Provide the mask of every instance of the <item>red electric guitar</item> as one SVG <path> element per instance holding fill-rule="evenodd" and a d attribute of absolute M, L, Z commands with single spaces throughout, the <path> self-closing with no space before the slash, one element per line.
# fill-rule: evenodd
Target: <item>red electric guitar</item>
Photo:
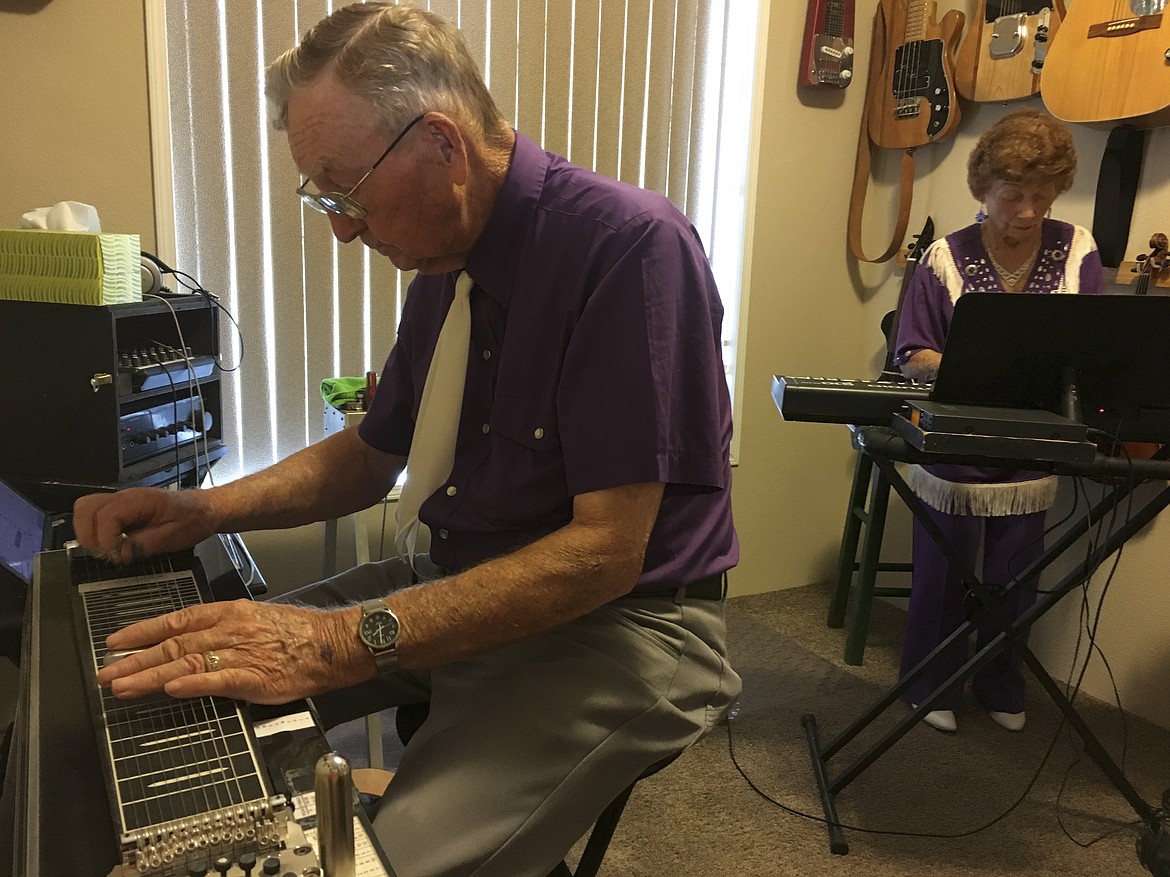
<path fill-rule="evenodd" d="M 800 85 L 845 88 L 851 83 L 853 75 L 855 0 L 809 0 L 798 80 Z"/>

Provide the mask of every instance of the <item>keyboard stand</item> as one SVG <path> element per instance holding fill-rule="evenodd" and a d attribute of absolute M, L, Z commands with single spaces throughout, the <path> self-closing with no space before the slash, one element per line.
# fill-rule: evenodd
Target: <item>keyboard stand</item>
<path fill-rule="evenodd" d="M 1020 459 L 976 458 L 922 453 L 884 427 L 858 427 L 854 432 L 853 446 L 870 457 L 957 570 L 980 604 L 967 621 L 832 740 L 822 746 L 815 716 L 809 713 L 801 717 L 828 830 L 831 853 L 845 855 L 849 850 L 836 810 L 836 796 L 918 723 L 938 699 L 959 686 L 1009 644 L 1024 636 L 1033 624 L 1073 589 L 1079 587 L 1099 564 L 1152 521 L 1170 502 L 1170 486 L 1166 486 L 1139 508 L 1088 557 L 1016 619 L 1003 618 L 995 596 L 960 559 L 894 466 L 895 461 L 914 463 L 957 462 L 1018 468 Z M 1121 481 L 1002 591 L 1006 595 L 1050 565 L 1133 492 L 1142 480 L 1170 480 L 1170 446 L 1164 446 L 1152 459 L 1128 461 L 1098 454 L 1093 463 L 1041 463 L 1028 466 L 1058 474 L 1118 477 Z M 994 617 L 1004 630 L 841 772 L 830 778 L 829 761 L 899 699 L 950 644 L 969 635 L 984 617 Z M 1020 642 L 1025 663 L 1083 741 L 1086 751 L 1144 823 L 1143 833 L 1158 838 L 1166 834 L 1160 813 L 1143 800 L 1033 652 Z"/>

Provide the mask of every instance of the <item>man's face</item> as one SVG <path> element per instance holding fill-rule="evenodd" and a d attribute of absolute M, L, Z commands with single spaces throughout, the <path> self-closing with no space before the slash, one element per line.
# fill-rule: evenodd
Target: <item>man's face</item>
<path fill-rule="evenodd" d="M 434 274 L 462 267 L 470 243 L 464 240 L 465 163 L 459 150 L 453 150 L 441 124 L 428 122 L 438 114 L 430 114 L 414 126 L 366 178 L 362 179 L 399 132 L 384 130 L 368 104 L 328 78 L 296 93 L 289 100 L 286 130 L 294 162 L 308 180 L 307 190 L 347 193 L 361 180 L 351 197 L 368 212 L 364 219 L 328 214 L 334 235 L 344 243 L 357 239 L 390 259 L 400 269 Z"/>

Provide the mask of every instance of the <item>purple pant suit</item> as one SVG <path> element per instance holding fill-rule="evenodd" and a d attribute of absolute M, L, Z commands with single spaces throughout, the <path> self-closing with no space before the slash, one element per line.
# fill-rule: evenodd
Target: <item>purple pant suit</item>
<path fill-rule="evenodd" d="M 1045 514 L 1056 498 L 1056 478 L 1039 472 L 956 465 L 912 466 L 908 480 L 953 549 L 990 589 L 1001 589 L 1042 553 Z M 966 293 L 1006 293 L 975 224 L 955 232 L 930 246 L 911 282 L 901 314 L 897 343 L 899 363 L 904 363 L 919 349 L 943 351 L 956 300 Z M 905 676 L 958 627 L 967 616 L 968 603 L 978 605 L 972 594 L 969 602 L 960 576 L 917 518 L 913 526 L 913 574 L 901 669 Z M 1044 221 L 1040 252 L 1021 294 L 1102 293 L 1103 275 L 1099 254 L 1088 230 L 1051 219 Z M 1025 710 L 1022 651 L 1018 644 L 1002 651 L 973 678 L 976 698 L 986 709 L 1011 713 Z M 970 645 L 964 639 L 941 653 L 905 695 L 907 702 L 920 703 L 966 662 Z M 1002 609 L 1012 619 L 1034 604 L 1036 581 L 1024 583 Z M 976 645 L 980 648 L 1003 629 L 993 620 L 987 620 L 977 630 Z M 959 687 L 933 704 L 934 709 L 957 709 L 964 701 Z"/>

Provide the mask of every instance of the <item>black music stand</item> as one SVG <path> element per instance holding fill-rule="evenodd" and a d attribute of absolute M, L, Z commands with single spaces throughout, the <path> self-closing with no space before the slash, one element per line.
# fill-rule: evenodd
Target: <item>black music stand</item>
<path fill-rule="evenodd" d="M 982 294 L 964 296 L 957 304 L 932 400 L 954 404 L 1043 409 L 1066 413 L 1079 407 L 1093 428 L 1110 427 L 1114 439 L 1170 441 L 1170 305 L 1170 298 L 1054 295 Z M 969 619 L 838 736 L 822 747 L 814 715 L 802 716 L 833 853 L 844 854 L 849 851 L 836 812 L 835 796 L 913 727 L 941 697 L 960 685 L 1004 648 L 1023 637 L 1034 622 L 1091 575 L 1091 571 L 1170 505 L 1170 486 L 1163 488 L 1103 541 L 1097 549 L 1016 620 L 1003 617 L 996 597 L 958 556 L 893 465 L 896 460 L 914 463 L 957 462 L 1020 468 L 1020 457 L 923 453 L 885 427 L 861 427 L 854 430 L 854 446 L 869 455 L 954 566 L 979 604 Z M 1149 460 L 1126 460 L 1097 453 L 1091 462 L 1026 462 L 1027 467 L 1064 474 L 1113 478 L 1111 491 L 1002 590 L 1007 595 L 1049 566 L 1147 479 L 1170 479 L 1170 444 Z M 1033 653 L 1019 641 L 1026 664 L 1084 742 L 1086 751 L 1137 813 L 1143 824 L 1137 848 L 1143 865 L 1155 874 L 1170 875 L 1170 839 L 1162 814 L 1143 800 Z M 835 778 L 829 778 L 829 761 L 899 699 L 940 654 L 990 616 L 1003 631 Z"/>

